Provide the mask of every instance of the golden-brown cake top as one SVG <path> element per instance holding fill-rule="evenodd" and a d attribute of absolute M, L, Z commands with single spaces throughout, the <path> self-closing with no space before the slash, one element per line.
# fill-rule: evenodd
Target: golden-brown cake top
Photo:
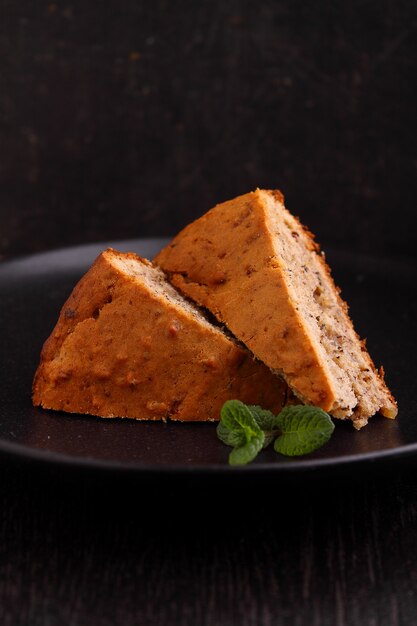
<path fill-rule="evenodd" d="M 239 398 L 248 403 L 259 403 L 278 411 L 286 400 L 287 386 L 221 330 L 209 322 L 199 309 L 180 295 L 167 281 L 163 273 L 149 262 L 131 253 L 123 254 L 110 249 L 103 252 L 76 286 L 63 307 L 58 322 L 43 348 L 33 387 L 34 405 L 71 412 L 92 414 L 107 417 L 133 417 L 138 419 L 219 420 L 221 406 L 228 399 Z"/>

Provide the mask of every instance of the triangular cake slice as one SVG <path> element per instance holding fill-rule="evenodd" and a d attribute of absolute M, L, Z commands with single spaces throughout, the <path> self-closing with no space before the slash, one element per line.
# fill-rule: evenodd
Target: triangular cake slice
<path fill-rule="evenodd" d="M 288 387 L 263 364 L 256 361 L 248 351 L 207 319 L 198 308 L 181 296 L 167 281 L 162 271 L 133 253 L 122 253 L 109 249 L 101 254 L 77 285 L 64 305 L 52 334 L 44 345 L 33 385 L 33 404 L 46 408 L 105 417 L 127 417 L 152 420 L 169 418 L 184 421 L 219 420 L 222 404 L 228 399 L 237 398 L 249 404 L 258 404 L 279 412 L 286 400 Z"/>
<path fill-rule="evenodd" d="M 349 317 L 347 305 L 341 298 L 322 254 L 312 235 L 284 206 L 283 196 L 280 191 L 258 190 L 218 205 L 182 230 L 165 249 L 158 254 L 155 261 L 169 276 L 172 283 L 189 297 L 208 310 L 273 371 L 283 376 L 293 391 L 303 402 L 319 406 L 338 418 L 350 418 L 358 429 L 366 424 L 369 417 L 379 411 L 387 417 L 394 418 L 397 412 L 396 404 L 383 379 L 382 371 L 378 373 L 365 346 L 356 333 Z"/>

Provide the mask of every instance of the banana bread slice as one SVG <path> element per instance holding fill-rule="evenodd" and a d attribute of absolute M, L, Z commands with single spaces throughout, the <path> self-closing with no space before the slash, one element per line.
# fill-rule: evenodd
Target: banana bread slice
<path fill-rule="evenodd" d="M 101 254 L 76 286 L 63 307 L 54 330 L 44 345 L 33 383 L 33 405 L 74 413 L 83 413 L 106 417 L 127 417 L 152 420 L 171 418 L 175 420 L 192 421 L 219 420 L 222 403 L 236 397 L 249 404 L 258 404 L 279 412 L 286 400 L 289 387 L 263 364 L 255 360 L 249 352 L 208 320 L 198 308 L 183 297 L 168 283 L 162 271 L 133 253 L 121 253 L 109 248 Z"/>
<path fill-rule="evenodd" d="M 342 300 L 331 276 L 330 270 L 311 234 L 284 206 L 283 196 L 279 191 L 257 190 L 218 205 L 184 229 L 153 259 L 168 275 L 172 283 L 187 296 L 206 308 L 275 373 L 281 374 L 301 401 L 321 407 L 337 418 L 350 418 L 357 429 L 364 426 L 370 416 L 379 411 L 386 417 L 394 418 L 397 413 L 396 403 L 384 382 L 382 370 L 378 373 L 363 342 L 355 332 L 346 303 Z"/>

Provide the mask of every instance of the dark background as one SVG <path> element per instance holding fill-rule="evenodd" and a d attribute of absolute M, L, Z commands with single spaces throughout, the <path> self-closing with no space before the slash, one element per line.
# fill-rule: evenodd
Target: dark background
<path fill-rule="evenodd" d="M 311 228 L 323 246 L 343 246 L 376 254 L 415 255 L 416 234 L 410 226 L 416 203 L 416 43 L 417 6 L 412 0 L 246 1 L 161 0 L 129 2 L 55 2 L 2 0 L 0 7 L 0 255 L 5 256 L 92 241 L 172 234 L 215 204 L 258 187 L 281 188 L 289 208 Z"/>
<path fill-rule="evenodd" d="M 416 44 L 417 6 L 415 0 L 287 0 L 280 2 L 181 0 L 77 1 L 0 0 L 0 259 L 63 246 L 114 239 L 171 235 L 216 203 L 258 187 L 280 187 L 290 209 L 315 232 L 323 247 L 339 247 L 387 258 L 416 257 Z M 236 626 L 409 626 L 417 623 L 417 470 L 415 462 L 404 468 L 394 462 L 383 470 L 369 466 L 343 476 L 330 472 L 281 485 L 274 476 L 244 481 L 167 480 L 154 484 L 139 476 L 83 472 L 0 456 L 0 622 L 2 626 Z M 413 310 L 399 302 L 398 321 L 413 319 Z M 13 355 L 0 353 L 4 368 Z"/>

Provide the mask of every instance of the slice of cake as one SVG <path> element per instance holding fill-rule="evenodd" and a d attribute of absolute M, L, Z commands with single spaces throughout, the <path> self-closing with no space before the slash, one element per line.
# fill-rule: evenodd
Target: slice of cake
<path fill-rule="evenodd" d="M 377 410 L 387 417 L 394 418 L 397 413 L 396 403 L 384 382 L 382 370 L 378 374 L 365 346 L 354 330 L 346 304 L 341 298 L 322 255 L 310 232 L 286 209 L 280 191 L 257 190 L 216 206 L 177 235 L 169 245 L 156 256 L 155 261 L 168 275 L 172 283 L 186 295 L 207 309 L 275 373 L 281 374 L 301 401 L 321 407 L 337 418 L 350 418 L 356 428 L 361 428 Z"/>
<path fill-rule="evenodd" d="M 132 253 L 125 254 L 109 249 L 102 253 L 77 285 L 63 307 L 58 322 L 43 348 L 33 384 L 33 405 L 74 413 L 83 413 L 106 417 L 127 417 L 153 420 L 170 418 L 175 420 L 192 421 L 219 420 L 221 407 L 226 400 L 236 398 L 250 404 L 259 404 L 278 412 L 286 401 L 288 387 L 264 365 L 256 361 L 248 351 L 207 319 L 198 308 L 181 296 L 167 281 L 161 270 Z"/>

